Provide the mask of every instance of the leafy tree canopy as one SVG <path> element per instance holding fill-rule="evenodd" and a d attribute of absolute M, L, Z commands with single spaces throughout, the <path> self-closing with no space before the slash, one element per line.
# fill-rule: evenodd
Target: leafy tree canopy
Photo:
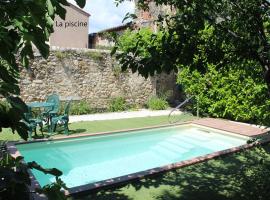
<path fill-rule="evenodd" d="M 19 72 L 19 64 L 28 68 L 29 60 L 33 58 L 33 48 L 37 48 L 43 57 L 47 58 L 49 54 L 49 47 L 48 43 L 50 34 L 53 32 L 53 25 L 55 16 L 58 15 L 64 20 L 66 11 L 64 7 L 69 5 L 66 0 L 2 0 L 0 3 L 0 95 L 7 98 L 11 106 L 7 106 L 6 104 L 0 103 L 0 132 L 2 127 L 11 127 L 13 131 L 17 130 L 21 137 L 25 139 L 27 138 L 27 127 L 20 121 L 23 117 L 22 113 L 27 109 L 24 103 L 18 98 L 10 98 L 11 95 L 19 95 L 19 88 L 18 84 Z M 82 8 L 85 4 L 85 0 L 76 0 L 77 4 Z"/>
<path fill-rule="evenodd" d="M 10 127 L 14 133 L 15 129 L 23 139 L 27 139 L 27 127 L 23 120 L 24 116 L 23 113 L 26 112 L 27 108 L 23 101 L 18 96 L 20 91 L 18 86 L 19 70 L 19 65 L 28 68 L 29 60 L 33 58 L 33 48 L 37 48 L 43 57 L 47 58 L 49 54 L 49 47 L 48 42 L 50 34 L 53 32 L 53 25 L 55 16 L 58 15 L 64 20 L 66 11 L 64 7 L 69 5 L 66 0 L 1 0 L 0 3 L 0 99 L 0 133 L 3 128 Z M 1 183 L 0 199 L 30 199 L 30 192 L 29 190 L 31 183 L 29 176 L 28 169 L 36 169 L 45 173 L 56 176 L 56 182 L 46 186 L 37 192 L 45 194 L 50 199 L 66 199 L 65 195 L 59 190 L 66 185 L 57 177 L 61 176 L 62 172 L 54 168 L 48 169 L 43 168 L 33 161 L 28 163 L 22 162 L 22 157 L 12 158 L 4 148 L 5 145 L 0 144 L 1 148 L 0 155 L 0 173 L 2 178 Z M 80 7 L 84 7 L 86 0 L 75 0 Z M 3 97 L 8 101 L 2 101 Z"/>
<path fill-rule="evenodd" d="M 241 0 L 237 1 L 233 0 L 152 0 L 158 5 L 164 5 L 171 6 L 172 10 L 171 15 L 159 16 L 157 23 L 159 23 L 159 30 L 162 34 L 160 42 L 154 42 L 160 38 L 154 32 L 147 43 L 143 43 L 142 37 L 138 37 L 133 41 L 136 45 L 131 48 L 122 49 L 117 43 L 112 53 L 115 53 L 117 49 L 123 52 L 116 55 L 124 69 L 129 68 L 133 69 L 133 71 L 137 71 L 146 77 L 155 73 L 163 71 L 169 72 L 173 70 L 176 71 L 182 66 L 188 66 L 192 69 L 196 69 L 203 73 L 206 71 L 206 62 L 214 64 L 221 67 L 236 60 L 252 60 L 259 63 L 263 72 L 262 78 L 267 82 L 268 88 L 270 88 L 270 39 L 269 35 L 270 21 L 270 4 L 268 0 Z M 210 27 L 212 31 L 211 38 L 206 40 L 201 36 L 201 32 Z M 149 1 L 138 0 L 137 5 L 143 9 L 147 9 Z M 142 48 L 150 55 L 146 57 L 137 50 Z M 200 57 L 202 45 L 204 48 L 204 56 Z M 118 0 L 119 3 L 124 0 Z"/>

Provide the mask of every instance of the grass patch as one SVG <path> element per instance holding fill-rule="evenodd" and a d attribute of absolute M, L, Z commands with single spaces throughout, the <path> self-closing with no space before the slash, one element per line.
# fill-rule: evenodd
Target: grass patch
<path fill-rule="evenodd" d="M 96 121 L 71 123 L 69 126 L 70 131 L 70 135 L 81 133 L 93 133 L 109 131 L 113 131 L 127 129 L 140 128 L 152 126 L 163 125 L 168 124 L 168 116 L 160 116 L 156 117 L 150 117 L 134 118 L 128 119 L 108 120 Z M 20 138 L 18 134 L 17 133 L 13 134 L 10 129 L 3 129 L 3 132 L 0 133 L 0 140 L 6 140 L 11 141 L 20 140 Z M 185 114 L 178 116 L 180 117 L 180 121 L 185 121 L 194 119 L 194 117 L 190 115 L 186 115 Z M 53 137 L 57 137 L 59 135 L 64 132 L 60 130 L 59 134 L 53 136 Z M 45 132 L 44 134 L 46 138 L 49 134 Z M 38 136 L 41 136 L 41 133 L 38 132 Z"/>

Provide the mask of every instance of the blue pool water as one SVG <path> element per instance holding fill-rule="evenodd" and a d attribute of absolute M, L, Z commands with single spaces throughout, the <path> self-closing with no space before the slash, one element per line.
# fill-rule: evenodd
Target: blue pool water
<path fill-rule="evenodd" d="M 64 173 L 61 177 L 68 187 L 74 187 L 121 176 L 158 167 L 204 155 L 214 152 L 246 144 L 247 138 L 243 137 L 237 137 L 232 135 L 209 131 L 194 126 L 173 126 L 175 127 L 158 128 L 138 131 L 118 133 L 104 135 L 52 141 L 23 144 L 18 144 L 17 147 L 20 152 L 27 162 L 34 161 L 46 168 L 59 168 Z M 45 175 L 39 171 L 33 170 L 34 175 L 42 186 L 54 181 L 53 177 L 49 175 Z"/>

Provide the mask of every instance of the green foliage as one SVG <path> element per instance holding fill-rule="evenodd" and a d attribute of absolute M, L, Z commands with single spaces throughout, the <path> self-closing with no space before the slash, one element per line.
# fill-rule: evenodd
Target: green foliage
<path fill-rule="evenodd" d="M 2 147 L 1 152 L 0 168 L 1 166 L 0 174 L 2 178 L 0 188 L 0 193 L 1 199 L 11 200 L 16 199 L 30 199 L 30 193 L 29 189 L 31 185 L 31 181 L 29 177 L 28 169 L 36 169 L 45 173 L 46 174 L 50 174 L 56 177 L 56 182 L 51 184 L 55 187 L 52 187 L 49 185 L 44 186 L 43 188 L 38 190 L 39 193 L 48 195 L 49 200 L 60 199 L 67 199 L 61 190 L 61 189 L 66 188 L 62 181 L 58 177 L 63 173 L 55 168 L 51 169 L 47 169 L 43 168 L 35 162 L 27 162 L 29 163 L 22 162 L 23 157 L 14 158 L 8 154 L 7 150 Z M 52 198 L 57 196 L 63 198 Z"/>
<path fill-rule="evenodd" d="M 114 98 L 110 101 L 109 110 L 111 112 L 123 111 L 126 110 L 127 106 L 124 98 L 122 97 L 118 97 Z"/>
<path fill-rule="evenodd" d="M 143 108 L 143 105 L 141 105 L 137 103 L 133 103 L 129 105 L 128 106 L 128 110 L 131 111 L 137 111 Z"/>
<path fill-rule="evenodd" d="M 152 110 L 164 110 L 168 108 L 169 107 L 168 103 L 165 99 L 165 98 L 154 96 L 150 98 L 147 102 L 147 108 L 151 109 Z"/>
<path fill-rule="evenodd" d="M 7 96 L 10 94 L 8 93 L 17 94 L 19 93 L 19 89 L 18 82 L 17 80 L 19 76 L 19 72 L 17 70 L 13 70 L 11 66 L 4 60 L 0 58 L 0 94 L 4 95 L 2 96 Z"/>
<path fill-rule="evenodd" d="M 160 63 L 155 63 L 151 66 L 147 66 L 147 69 L 143 66 L 145 62 L 155 56 L 154 51 L 149 51 L 146 47 L 153 45 L 160 46 L 162 37 L 161 31 L 155 34 L 148 28 L 141 28 L 140 30 L 136 31 L 127 30 L 123 35 L 116 39 L 116 44 L 113 50 L 112 49 L 112 54 L 116 54 L 116 57 L 118 59 L 119 63 L 122 67 L 123 72 L 124 71 L 130 68 L 134 74 L 137 70 L 144 76 L 148 71 L 153 76 L 156 69 L 160 71 L 163 66 L 160 65 Z M 119 50 L 117 54 L 115 50 Z M 136 53 L 134 52 L 136 48 Z"/>
<path fill-rule="evenodd" d="M 20 93 L 18 82 L 20 69 L 17 63 L 27 68 L 29 65 L 29 59 L 34 59 L 33 51 L 33 47 L 37 48 L 43 57 L 47 58 L 49 54 L 49 47 L 48 43 L 50 34 L 53 30 L 54 19 L 57 14 L 64 20 L 66 11 L 64 6 L 69 6 L 68 0 L 42 0 L 40 1 L 28 0 L 26 1 L 0 1 L 0 96 L 6 98 L 8 103 L 0 103 L 0 132 L 4 128 L 10 127 L 14 133 L 15 130 L 23 139 L 27 139 L 27 130 L 28 132 L 27 122 L 23 114 L 27 112 L 27 107 L 23 101 L 19 98 L 14 96 Z M 33 168 L 51 174 L 59 173 L 57 169 L 46 170 L 39 166 L 35 162 L 27 163 L 23 163 L 21 157 L 13 159 L 6 153 L 1 157 L 0 164 L 1 184 L 0 188 L 1 199 L 30 199 L 29 192 L 30 180 L 27 168 Z M 85 4 L 85 0 L 76 0 L 77 4 L 82 8 Z M 58 187 L 55 191 L 59 189 Z"/>
<path fill-rule="evenodd" d="M 85 0 L 75 0 L 78 6 L 82 8 L 85 6 L 86 2 Z M 60 2 L 63 4 L 63 1 Z"/>
<path fill-rule="evenodd" d="M 56 178 L 56 182 L 46 185 L 41 189 L 37 189 L 37 192 L 41 194 L 45 194 L 48 198 L 50 200 L 66 200 L 67 198 L 63 192 L 61 190 L 63 189 L 61 188 L 68 189 L 63 181 L 57 177 Z"/>
<path fill-rule="evenodd" d="M 0 195 L 2 199 L 12 200 L 13 199 L 29 199 L 29 191 L 28 186 L 30 186 L 31 182 L 29 175 L 27 171 L 27 167 L 19 161 L 23 158 L 20 157 L 16 159 L 12 158 L 7 152 L 3 152 L 1 156 L 0 164 L 1 168 L 0 173 L 2 178 L 1 182 L 1 186 Z M 16 167 L 18 171 L 16 174 L 16 172 L 13 168 Z"/>
<path fill-rule="evenodd" d="M 250 61 L 246 61 L 232 64 L 229 64 L 225 67 L 220 68 L 217 66 L 212 64 L 208 64 L 206 73 L 202 74 L 197 70 L 192 70 L 188 67 L 183 67 L 178 77 L 178 82 L 184 86 L 185 93 L 189 95 L 195 95 L 197 100 L 199 101 L 199 110 L 201 114 L 245 122 L 249 122 L 259 124 L 270 125 L 270 101 L 267 86 L 261 78 L 262 74 L 262 70 L 257 62 Z M 191 109 L 196 113 L 196 101 Z"/>
<path fill-rule="evenodd" d="M 18 52 L 22 66 L 28 67 L 29 63 L 29 59 L 33 59 L 33 45 L 37 48 L 43 57 L 47 58 L 49 54 L 49 47 L 48 42 L 50 34 L 53 30 L 54 19 L 57 14 L 64 20 L 66 11 L 64 7 L 69 5 L 66 0 L 57 1 L 47 0 L 40 1 L 1 1 L 0 6 L 0 59 L 4 61 L 11 69 L 11 73 L 17 73 L 19 72 L 16 60 L 16 55 Z M 12 85 L 18 84 L 13 80 L 6 80 L 8 74 L 13 77 L 7 70 L 6 72 L 7 67 L 1 63 L 0 68 L 5 73 L 1 73 L 1 79 L 5 82 L 7 82 Z M 85 4 L 85 0 L 78 0 L 77 3 L 81 6 Z"/>
<path fill-rule="evenodd" d="M 25 139 L 27 134 L 27 130 L 26 126 L 23 122 L 23 109 L 27 106 L 18 98 L 8 97 L 14 95 L 19 95 L 19 87 L 18 85 L 19 73 L 18 60 L 20 65 L 28 68 L 29 60 L 34 58 L 33 51 L 33 47 L 37 48 L 43 57 L 47 58 L 49 54 L 49 47 L 48 43 L 50 34 L 53 30 L 54 19 L 57 14 L 64 20 L 66 11 L 64 7 L 70 4 L 65 0 L 58 1 L 46 0 L 40 1 L 1 1 L 0 4 L 0 79 L 0 96 L 9 99 L 10 108 L 5 105 L 0 105 L 0 132 L 3 126 L 4 127 L 10 126 L 14 132 L 15 130 Z M 85 0 L 77 0 L 78 5 L 82 7 L 85 3 Z"/>
<path fill-rule="evenodd" d="M 99 113 L 112 112 L 123 111 L 129 109 L 135 109 L 133 110 L 139 109 L 139 105 L 136 105 L 136 104 L 128 106 L 125 101 L 124 98 L 120 97 L 118 97 L 111 100 L 109 108 L 101 108 L 91 107 L 90 103 L 84 100 L 71 102 L 73 103 L 72 104 L 70 111 L 70 115 L 79 115 L 90 114 Z M 58 112 L 63 113 L 64 111 L 64 103 L 61 103 L 60 111 Z"/>
<path fill-rule="evenodd" d="M 15 133 L 15 131 L 24 139 L 26 140 L 28 136 L 28 132 L 27 131 L 28 129 L 26 124 L 24 123 L 25 117 L 22 113 L 26 113 L 28 108 L 25 104 L 20 98 L 16 97 L 9 97 L 5 100 L 0 101 L 0 131 L 4 128 L 11 128 L 12 132 Z"/>
<path fill-rule="evenodd" d="M 112 50 L 112 46 L 105 46 L 101 45 L 97 45 L 96 44 L 95 49 L 104 50 Z"/>
<path fill-rule="evenodd" d="M 93 52 L 91 51 L 87 52 L 86 51 L 85 55 L 90 58 L 94 60 L 95 61 L 102 61 L 104 58 L 104 54 L 102 52 L 94 51 Z"/>
<path fill-rule="evenodd" d="M 113 39 L 113 34 L 109 32 L 104 32 L 100 34 L 101 37 L 108 40 L 108 41 L 112 41 Z"/>
<path fill-rule="evenodd" d="M 269 124 L 269 96 L 268 92 L 270 87 L 270 44 L 269 29 L 270 19 L 269 17 L 270 5 L 269 1 L 259 0 L 241 0 L 236 2 L 232 0 L 222 0 L 218 1 L 210 0 L 203 1 L 199 0 L 191 1 L 157 0 L 153 1 L 158 5 L 171 5 L 175 10 L 168 16 L 160 16 L 157 22 L 159 26 L 159 33 L 153 33 L 147 37 L 150 40 L 145 43 L 144 37 L 140 37 L 139 31 L 132 37 L 133 45 L 128 43 L 124 49 L 121 45 L 121 42 L 117 43 L 113 53 L 117 50 L 122 50 L 117 56 L 123 69 L 127 68 L 131 68 L 133 72 L 137 71 L 146 77 L 162 71 L 180 71 L 178 82 L 182 84 L 186 93 L 192 95 L 196 95 L 199 100 L 199 107 L 201 112 L 207 115 L 261 124 Z M 137 5 L 147 8 L 148 2 L 139 0 Z M 196 104 L 192 110 L 196 111 Z"/>
<path fill-rule="evenodd" d="M 60 60 L 62 60 L 67 57 L 67 54 L 64 52 L 60 51 L 56 51 L 55 54 L 56 57 Z"/>
<path fill-rule="evenodd" d="M 237 1 L 231 0 L 199 0 L 187 1 L 165 0 L 153 0 L 156 5 L 161 5 L 171 6 L 173 10 L 170 15 L 160 15 L 157 21 L 159 28 L 159 32 L 147 36 L 148 40 L 141 36 L 140 31 L 133 36 L 133 44 L 127 44 L 128 48 L 123 48 L 120 41 L 111 53 L 115 54 L 117 49 L 123 51 L 116 55 L 123 69 L 130 68 L 133 72 L 137 71 L 146 77 L 155 73 L 159 73 L 162 71 L 177 71 L 179 66 L 189 66 L 202 72 L 204 69 L 204 62 L 206 61 L 215 65 L 222 66 L 229 62 L 234 62 L 230 56 L 236 57 L 242 60 L 252 60 L 260 65 L 264 73 L 261 78 L 265 80 L 270 88 L 270 53 L 269 24 L 270 20 L 269 15 L 270 9 L 270 5 L 269 1 L 263 0 L 241 0 Z M 209 27 L 212 27 L 211 37 L 205 41 L 201 36 L 203 31 Z M 137 4 L 139 8 L 147 9 L 149 1 L 138 0 Z M 196 58 L 201 52 L 203 46 L 205 52 L 204 57 Z M 117 0 L 118 3 L 124 0 Z"/>
<path fill-rule="evenodd" d="M 128 49 L 133 48 L 137 45 L 135 43 L 139 37 L 140 38 L 142 39 L 142 43 L 146 43 L 147 46 L 148 44 L 149 46 L 152 33 L 152 32 L 150 28 L 141 28 L 141 29 L 137 31 L 133 31 L 129 29 L 126 30 L 123 35 L 120 36 L 117 41 L 117 44 L 119 48 L 119 50 L 123 51 L 127 51 Z M 149 54 L 142 46 L 138 45 L 139 51 L 142 52 L 142 55 L 148 56 Z"/>
<path fill-rule="evenodd" d="M 113 73 L 115 77 L 119 78 L 121 74 L 122 70 L 120 65 L 116 64 L 112 66 L 113 68 Z"/>
<path fill-rule="evenodd" d="M 251 59 L 244 59 L 239 57 L 230 51 L 231 46 L 227 44 L 222 44 L 223 56 L 226 60 L 226 63 L 219 63 L 211 62 L 207 57 L 209 46 L 215 46 L 217 42 L 214 35 L 214 29 L 212 26 L 206 25 L 204 29 L 199 32 L 200 40 L 207 44 L 198 46 L 199 51 L 194 56 L 193 63 L 186 66 L 180 66 L 181 70 L 178 77 L 178 83 L 182 85 L 185 93 L 188 95 L 194 95 L 196 99 L 193 105 L 190 109 L 195 113 L 198 105 L 200 114 L 223 118 L 245 122 L 268 125 L 270 117 L 270 103 L 268 90 L 267 86 L 262 78 L 264 72 L 258 62 Z M 196 68 L 193 66 L 201 66 L 200 68 Z"/>
<path fill-rule="evenodd" d="M 71 108 L 70 111 L 70 115 L 77 115 L 90 114 L 94 112 L 94 111 L 91 107 L 89 103 L 87 101 L 81 100 L 83 101 L 75 102 L 73 103 Z"/>

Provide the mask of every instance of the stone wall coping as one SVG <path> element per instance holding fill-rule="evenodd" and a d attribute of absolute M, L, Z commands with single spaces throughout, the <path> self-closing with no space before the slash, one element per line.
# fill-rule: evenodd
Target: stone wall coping
<path fill-rule="evenodd" d="M 110 54 L 111 52 L 110 50 L 104 49 L 96 49 L 80 48 L 68 48 L 64 47 L 66 48 L 62 47 L 52 46 L 50 47 L 50 51 L 59 51 L 63 52 L 68 51 L 73 51 L 78 53 L 93 52 L 99 52 L 106 53 Z"/>

